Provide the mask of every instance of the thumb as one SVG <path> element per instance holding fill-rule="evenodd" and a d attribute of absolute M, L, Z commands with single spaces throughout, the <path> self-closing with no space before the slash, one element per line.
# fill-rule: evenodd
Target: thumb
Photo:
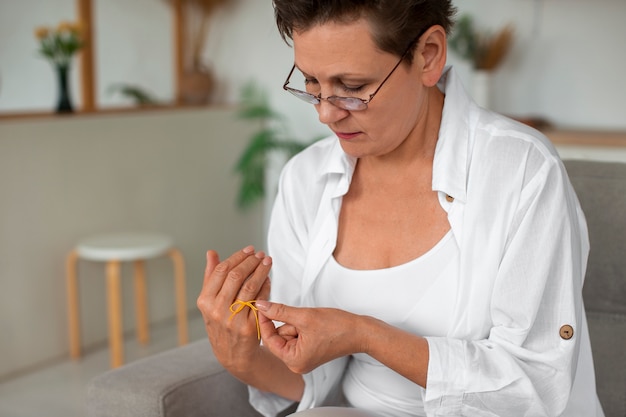
<path fill-rule="evenodd" d="M 297 337 L 297 332 L 293 326 L 285 325 L 275 327 L 273 320 L 280 321 L 285 320 L 284 310 L 294 309 L 281 304 L 271 303 L 264 300 L 258 300 L 255 304 L 259 312 L 259 321 L 260 329 L 264 345 L 276 356 L 282 360 L 283 351 L 291 340 Z M 280 330 L 289 328 L 291 332 L 286 333 Z M 282 317 L 282 319 L 275 318 Z"/>
<path fill-rule="evenodd" d="M 295 308 L 287 306 L 283 304 L 275 303 L 270 302 L 266 300 L 259 300 L 254 304 L 262 314 L 266 317 L 271 320 L 277 321 L 285 323 L 290 323 L 293 316 L 293 312 Z"/>
<path fill-rule="evenodd" d="M 205 270 L 204 279 L 204 285 L 206 286 L 207 283 L 211 274 L 220 261 L 219 256 L 215 250 L 209 250 L 206 254 L 206 261 L 207 261 Z"/>

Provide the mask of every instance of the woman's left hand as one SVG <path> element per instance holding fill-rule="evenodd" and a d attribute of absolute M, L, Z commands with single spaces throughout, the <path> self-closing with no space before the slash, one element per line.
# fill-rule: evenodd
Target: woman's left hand
<path fill-rule="evenodd" d="M 328 308 L 300 308 L 264 301 L 259 301 L 255 304 L 260 313 L 259 318 L 261 333 L 264 344 L 272 353 L 283 361 L 291 371 L 302 374 L 307 373 L 319 366 L 334 359 L 351 354 L 364 351 L 365 333 L 361 324 L 368 318 L 341 310 Z M 276 328 L 271 320 L 275 320 L 286 324 Z"/>

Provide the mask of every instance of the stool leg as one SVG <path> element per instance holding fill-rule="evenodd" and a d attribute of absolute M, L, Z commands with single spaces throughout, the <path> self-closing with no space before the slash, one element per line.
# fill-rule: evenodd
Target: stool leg
<path fill-rule="evenodd" d="M 123 341 L 122 309 L 121 294 L 120 265 L 120 261 L 109 261 L 106 265 L 107 293 L 108 309 L 109 342 L 111 359 L 111 367 L 114 368 L 121 366 L 124 362 Z"/>
<path fill-rule="evenodd" d="M 142 260 L 137 260 L 134 264 L 134 275 L 135 297 L 136 318 L 137 334 L 137 340 L 143 344 L 147 344 L 150 338 L 149 331 L 148 309 L 147 302 L 147 291 L 145 269 L 145 262 Z"/>
<path fill-rule="evenodd" d="M 74 249 L 68 255 L 66 259 L 66 282 L 68 309 L 68 320 L 69 334 L 70 354 L 71 358 L 76 359 L 81 356 L 81 347 L 79 299 L 78 292 L 77 268 L 78 254 Z"/>
<path fill-rule="evenodd" d="M 178 339 L 179 345 L 184 345 L 188 343 L 188 330 L 186 301 L 185 270 L 184 259 L 180 251 L 176 249 L 171 249 L 169 255 L 173 262 L 175 278 L 175 290 L 177 315 L 178 335 Z"/>

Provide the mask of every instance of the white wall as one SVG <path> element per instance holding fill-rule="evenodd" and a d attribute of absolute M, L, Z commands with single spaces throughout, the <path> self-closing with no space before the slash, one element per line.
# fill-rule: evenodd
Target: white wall
<path fill-rule="evenodd" d="M 457 0 L 460 13 L 471 13 L 480 26 L 494 30 L 509 22 L 515 23 L 517 37 L 514 49 L 496 75 L 494 109 L 509 114 L 523 116 L 542 116 L 561 127 L 573 128 L 626 130 L 625 83 L 622 76 L 626 63 L 626 50 L 622 44 L 626 39 L 626 0 Z M 292 52 L 281 40 L 275 28 L 271 0 L 234 0 L 215 15 L 204 55 L 207 61 L 214 69 L 220 82 L 216 97 L 221 102 L 236 102 L 241 84 L 253 78 L 270 91 L 275 107 L 289 116 L 294 135 L 306 140 L 327 130 L 317 122 L 315 113 L 308 105 L 298 102 L 281 90 L 281 86 L 292 62 Z M 125 101 L 104 94 L 110 84 L 120 81 L 138 83 L 165 100 L 172 99 L 171 22 L 165 0 L 94 0 L 97 24 L 99 101 L 102 106 L 119 105 Z M 41 23 L 53 24 L 62 18 L 71 17 L 73 0 L 0 0 L 0 111 L 10 109 L 49 108 L 55 97 L 53 74 L 44 61 L 34 56 L 35 43 L 32 28 Z M 450 53 L 450 62 L 458 66 L 462 76 L 469 85 L 469 68 Z M 80 97 L 75 84 L 74 95 Z"/>
<path fill-rule="evenodd" d="M 143 87 L 160 100 L 170 101 L 174 94 L 172 27 L 173 21 L 168 0 L 93 0 L 95 59 L 95 76 L 97 104 L 103 108 L 117 106 L 132 105 L 131 101 L 110 91 L 113 85 L 121 82 Z M 34 34 L 35 28 L 40 26 L 55 27 L 60 21 L 76 21 L 75 0 L 0 0 L 0 111 L 39 111 L 52 109 L 56 103 L 56 80 L 51 65 L 37 54 L 38 44 Z M 79 61 L 75 58 L 71 72 L 71 92 L 74 104 L 80 107 L 81 99 L 79 80 Z"/>
<path fill-rule="evenodd" d="M 61 20 L 73 20 L 73 0 L 51 0 L 47 1 L 23 0 L 0 0 L 0 111 L 11 110 L 30 110 L 52 108 L 56 94 L 55 75 L 50 65 L 36 53 L 38 47 L 34 34 L 35 28 L 39 26 L 56 26 Z M 76 76 L 72 74 L 72 89 L 76 92 Z"/>
<path fill-rule="evenodd" d="M 626 130 L 626 104 L 622 98 L 626 95 L 626 82 L 623 75 L 626 64 L 626 49 L 623 44 L 626 39 L 626 0 L 463 0 L 457 2 L 461 12 L 471 13 L 479 26 L 494 30 L 509 22 L 513 23 L 516 29 L 516 41 L 513 49 L 502 67 L 496 74 L 494 104 L 494 109 L 508 114 L 526 116 L 543 116 L 557 125 L 570 128 Z"/>
<path fill-rule="evenodd" d="M 95 20 L 94 35 L 97 54 L 95 58 L 96 74 L 96 94 L 100 108 L 113 107 L 128 104 L 128 100 L 119 94 L 111 91 L 111 87 L 121 82 L 144 88 L 158 100 L 171 101 L 175 94 L 173 67 L 173 38 L 171 34 L 173 20 L 169 6 L 170 0 L 95 0 L 93 13 Z"/>

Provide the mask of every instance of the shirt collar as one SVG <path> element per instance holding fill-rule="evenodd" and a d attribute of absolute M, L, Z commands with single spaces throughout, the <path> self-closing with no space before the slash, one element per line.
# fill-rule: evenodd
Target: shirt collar
<path fill-rule="evenodd" d="M 466 189 L 469 149 L 471 140 L 470 136 L 472 117 L 477 114 L 472 100 L 466 93 L 458 76 L 452 67 L 448 66 L 444 70 L 442 77 L 439 81 L 438 86 L 445 94 L 445 98 L 440 130 L 433 163 L 433 190 L 441 191 L 462 202 L 466 202 Z"/>
<path fill-rule="evenodd" d="M 321 165 L 321 178 L 333 176 L 337 179 L 335 190 L 333 193 L 332 197 L 339 197 L 345 195 L 348 190 L 356 164 L 357 158 L 350 156 L 344 152 L 337 137 L 333 135 L 332 138 L 333 143 L 329 152 L 328 152 L 324 161 Z"/>
<path fill-rule="evenodd" d="M 321 165 L 321 174 L 351 174 L 356 164 L 356 158 L 352 157 L 344 152 L 337 137 L 334 134 L 332 137 L 333 143 L 330 150 L 327 154 L 325 159 Z"/>

